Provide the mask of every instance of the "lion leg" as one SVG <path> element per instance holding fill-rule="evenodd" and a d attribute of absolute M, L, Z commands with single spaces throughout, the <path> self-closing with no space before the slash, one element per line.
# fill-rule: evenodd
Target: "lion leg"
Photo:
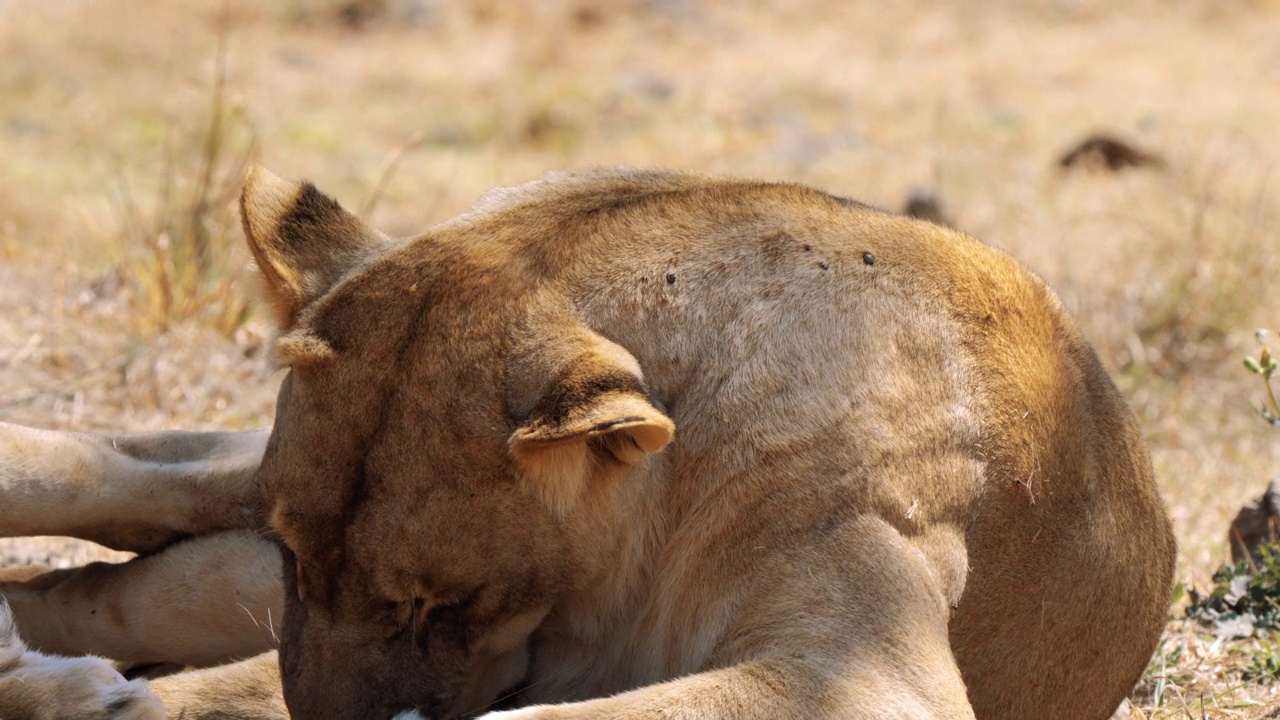
<path fill-rule="evenodd" d="M 961 720 L 974 718 L 960 672 L 949 646 L 947 604 L 929 560 L 895 530 L 879 519 L 863 517 L 848 521 L 819 547 L 809 547 L 796 554 L 783 553 L 754 571 L 753 590 L 738 609 L 739 614 L 704 665 L 709 670 L 605 698 L 559 705 L 539 705 L 484 715 L 481 720 L 586 720 L 593 717 L 621 720 Z M 712 574 L 693 574 L 704 579 Z"/>
<path fill-rule="evenodd" d="M 63 720 L 70 718 L 89 720 L 160 720 L 165 714 L 160 702 L 142 681 L 126 681 L 107 660 L 95 657 L 53 657 L 28 649 L 18 635 L 14 619 L 7 606 L 0 600 L 0 718 L 7 720 Z"/>
<path fill-rule="evenodd" d="M 89 540 L 120 550 L 149 553 L 184 537 L 225 529 L 254 527 L 259 504 L 254 475 L 266 446 L 268 431 L 184 433 L 168 432 L 114 436 L 59 432 L 0 423 L 0 536 L 65 535 Z"/>
<path fill-rule="evenodd" d="M 157 553 L 118 564 L 96 563 L 77 568 L 51 571 L 23 579 L 30 571 L 19 569 L 0 573 L 0 595 L 7 598 L 28 642 L 41 651 L 67 655 L 96 654 L 136 666 L 158 663 L 207 666 L 262 653 L 276 646 L 275 626 L 280 622 L 283 604 L 279 552 L 274 544 L 246 531 L 229 531 L 189 539 Z"/>
<path fill-rule="evenodd" d="M 963 702 L 963 689 L 941 708 L 908 687 L 861 668 L 847 667 L 838 683 L 800 660 L 780 658 L 749 663 L 718 671 L 708 672 L 606 698 L 561 705 L 537 706 L 485 714 L 480 720 L 586 720 L 596 718 L 623 720 L 932 720 L 973 719 L 972 711 Z M 856 690 L 848 684 L 858 683 Z"/>
<path fill-rule="evenodd" d="M 282 694 L 277 652 L 268 652 L 236 663 L 176 674 L 149 682 L 151 689 L 163 702 L 169 718 L 188 720 L 288 720 L 289 716 Z"/>

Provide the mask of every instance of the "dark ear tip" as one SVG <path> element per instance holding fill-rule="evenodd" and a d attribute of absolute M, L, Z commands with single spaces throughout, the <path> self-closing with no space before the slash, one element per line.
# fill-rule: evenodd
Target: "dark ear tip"
<path fill-rule="evenodd" d="M 251 242 L 255 243 L 270 242 L 282 222 L 291 213 L 299 198 L 310 184 L 287 180 L 258 165 L 254 165 L 248 170 L 241 198 L 241 204 L 245 228 Z"/>
<path fill-rule="evenodd" d="M 291 200 L 291 206 L 281 220 L 294 227 L 322 227 L 330 223 L 349 221 L 353 220 L 344 208 L 334 199 L 323 193 L 312 182 L 304 181 L 297 185 L 297 189 Z"/>

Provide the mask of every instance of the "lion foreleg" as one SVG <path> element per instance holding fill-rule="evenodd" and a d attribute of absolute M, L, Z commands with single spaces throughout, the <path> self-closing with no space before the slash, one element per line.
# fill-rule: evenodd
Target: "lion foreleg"
<path fill-rule="evenodd" d="M 161 663 L 206 666 L 257 654 L 275 648 L 283 604 L 279 553 L 274 544 L 246 531 L 228 531 L 191 539 L 172 546 L 159 553 L 118 564 L 100 563 L 4 582 L 3 575 L 16 575 L 11 571 L 0 574 L 0 596 L 6 596 L 28 643 L 42 651 L 68 655 L 96 654 L 134 665 Z"/>
<path fill-rule="evenodd" d="M 942 709 L 922 700 L 917 692 L 871 673 L 850 668 L 837 684 L 797 659 L 776 659 L 747 663 L 727 669 L 699 674 L 607 698 L 561 705 L 536 706 L 486 714 L 480 720 L 586 720 L 590 718 L 612 718 L 616 720 L 886 720 L 894 719 L 929 720 L 972 718 L 972 713 L 955 702 Z M 846 685 L 850 682 L 860 682 L 856 691 Z"/>
<path fill-rule="evenodd" d="M 733 577 L 750 577 L 751 585 L 711 655 L 703 662 L 704 671 L 605 698 L 558 705 L 541 705 L 485 715 L 482 720 L 586 720 L 593 717 L 620 720 L 806 720 L 973 719 L 973 712 L 949 644 L 947 600 L 931 562 L 914 545 L 885 522 L 867 516 L 850 518 L 834 530 L 822 529 L 820 538 L 800 552 L 781 551 Z M 710 571 L 689 573 L 704 583 L 715 574 Z M 538 671 L 555 674 L 554 661 L 548 661 Z"/>
<path fill-rule="evenodd" d="M 259 499 L 253 477 L 267 442 L 268 431 L 186 433 L 168 432 L 114 436 L 59 432 L 0 423 L 0 536 L 59 535 L 78 537 L 121 550 L 148 553 L 185 537 L 226 529 L 252 527 L 258 520 Z"/>
<path fill-rule="evenodd" d="M 289 715 L 283 699 L 277 652 L 268 652 L 236 663 L 177 674 L 151 681 L 150 688 L 163 701 L 167 718 L 187 720 L 288 720 Z"/>

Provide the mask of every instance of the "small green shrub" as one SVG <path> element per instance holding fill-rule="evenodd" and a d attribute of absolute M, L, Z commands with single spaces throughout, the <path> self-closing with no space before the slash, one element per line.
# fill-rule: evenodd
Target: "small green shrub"
<path fill-rule="evenodd" d="M 1261 648 L 1257 655 L 1242 669 L 1242 678 L 1247 681 L 1268 682 L 1280 678 L 1280 636 L 1273 636 L 1272 640 L 1278 641 L 1274 644 L 1265 638 L 1259 637 Z"/>
<path fill-rule="evenodd" d="M 1187 616 L 1213 628 L 1216 635 L 1230 638 L 1253 637 L 1259 629 L 1280 629 L 1280 544 L 1268 544 L 1260 548 L 1260 562 L 1253 568 L 1249 559 L 1220 567 L 1213 576 L 1213 586 L 1205 596 L 1195 588 L 1188 589 L 1190 601 L 1186 611 Z"/>
<path fill-rule="evenodd" d="M 1278 365 L 1265 341 L 1268 331 L 1260 329 L 1257 333 L 1257 339 L 1262 348 L 1258 358 L 1246 357 L 1244 361 L 1245 367 L 1251 372 L 1260 377 L 1265 391 L 1265 400 L 1261 401 L 1258 409 L 1262 418 L 1274 426 L 1280 426 L 1280 404 L 1271 385 L 1271 381 L 1277 369 Z"/>

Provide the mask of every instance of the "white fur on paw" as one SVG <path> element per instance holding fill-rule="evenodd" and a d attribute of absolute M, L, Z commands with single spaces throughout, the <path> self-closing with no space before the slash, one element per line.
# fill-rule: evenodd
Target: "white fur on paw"
<path fill-rule="evenodd" d="M 27 648 L 18 635 L 9 606 L 0 599 L 0 698 L 4 716 L 37 720 L 61 720 L 67 718 L 90 720 L 163 720 L 165 715 L 162 703 L 150 693 L 144 681 L 126 681 L 107 660 L 90 656 L 69 658 L 45 655 Z"/>
<path fill-rule="evenodd" d="M 406 710 L 395 715 L 391 720 L 426 720 L 420 713 L 415 710 Z"/>

